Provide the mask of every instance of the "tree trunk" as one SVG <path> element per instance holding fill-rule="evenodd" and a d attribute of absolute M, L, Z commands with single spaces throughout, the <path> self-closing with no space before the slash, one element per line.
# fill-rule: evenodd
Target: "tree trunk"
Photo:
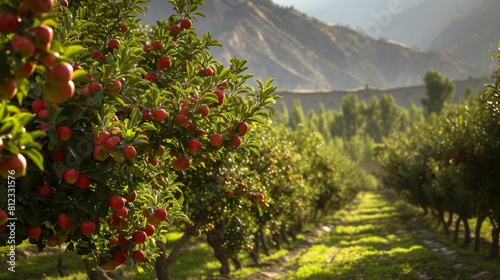
<path fill-rule="evenodd" d="M 226 275 L 224 276 L 230 275 L 230 267 L 227 252 L 223 246 L 224 238 L 224 227 L 222 223 L 216 223 L 214 230 L 207 232 L 207 241 L 209 245 L 213 248 L 215 257 L 220 261 L 221 267 L 219 271 L 221 275 Z"/>
<path fill-rule="evenodd" d="M 290 237 L 291 237 L 293 241 L 296 241 L 297 239 L 297 237 L 295 233 L 292 229 L 289 229 L 287 232 Z"/>
<path fill-rule="evenodd" d="M 444 211 L 440 210 L 438 210 L 438 224 L 441 224 L 443 226 L 444 234 L 447 236 L 449 236 L 449 227 L 448 229 L 447 224 L 444 219 Z"/>
<path fill-rule="evenodd" d="M 167 255 L 165 244 L 161 240 L 157 240 L 156 243 L 157 246 L 160 250 L 160 256 L 156 260 L 155 267 L 157 275 L 157 280 L 171 280 L 168 272 L 168 268 L 175 260 L 184 244 L 187 242 L 194 232 L 198 231 L 202 225 L 206 224 L 206 218 L 201 218 L 195 222 L 194 226 L 186 230 L 183 235 L 175 245 L 171 252 Z"/>
<path fill-rule="evenodd" d="M 464 245 L 466 246 L 470 245 L 471 240 L 471 236 L 470 229 L 468 221 L 466 217 L 463 217 L 462 220 L 464 224 Z"/>
<path fill-rule="evenodd" d="M 490 257 L 494 258 L 498 258 L 499 254 L 499 241 L 500 229 L 498 228 L 494 229 L 492 229 L 492 243 Z"/>
<path fill-rule="evenodd" d="M 480 233 L 481 227 L 483 222 L 486 217 L 481 214 L 479 214 L 477 218 L 477 222 L 475 230 L 475 238 L 474 251 L 479 252 L 480 248 Z"/>
<path fill-rule="evenodd" d="M 287 237 L 286 231 L 283 229 L 281 229 L 281 236 L 282 238 L 289 247 L 291 244 Z"/>
<path fill-rule="evenodd" d="M 260 227 L 259 230 L 258 235 L 260 239 L 262 247 L 266 256 L 270 256 L 270 254 L 269 249 L 265 240 L 264 231 L 263 232 L 263 227 Z"/>
<path fill-rule="evenodd" d="M 258 232 L 256 232 L 254 239 L 254 246 L 253 250 L 249 253 L 251 258 L 256 266 L 260 265 L 259 264 L 259 241 Z"/>
<path fill-rule="evenodd" d="M 235 256 L 231 258 L 232 261 L 235 267 L 235 270 L 240 270 L 242 269 L 242 265 L 240 261 L 237 256 Z"/>
<path fill-rule="evenodd" d="M 446 223 L 446 227 L 448 228 L 452 225 L 453 221 L 453 212 L 450 211 L 448 214 L 448 221 Z"/>
<path fill-rule="evenodd" d="M 280 242 L 279 238 L 279 234 L 276 234 L 276 233 L 272 235 L 272 239 L 275 244 L 277 250 L 281 250 Z"/>
<path fill-rule="evenodd" d="M 89 268 L 89 262 L 88 260 L 84 260 L 84 262 L 87 274 L 90 280 L 111 280 L 102 269 L 98 267 L 94 270 L 91 270 L 90 266 Z"/>
<path fill-rule="evenodd" d="M 458 242 L 458 239 L 460 227 L 461 218 L 459 215 L 459 217 L 455 222 L 455 227 L 453 239 L 454 242 Z"/>

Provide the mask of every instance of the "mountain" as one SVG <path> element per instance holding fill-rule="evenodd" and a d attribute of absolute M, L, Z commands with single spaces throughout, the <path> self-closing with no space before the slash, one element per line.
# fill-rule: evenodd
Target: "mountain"
<path fill-rule="evenodd" d="M 361 32 L 345 26 L 322 23 L 291 8 L 281 7 L 268 0 L 243 0 L 235 1 L 209 0 L 200 10 L 205 13 L 207 19 L 200 19 L 195 25 L 199 32 L 209 32 L 224 45 L 224 48 L 216 48 L 212 50 L 216 59 L 226 62 L 234 55 L 248 60 L 251 72 L 261 79 L 274 77 L 278 86 L 283 89 L 311 89 L 354 88 L 367 85 L 371 87 L 397 87 L 421 84 L 424 73 L 433 67 L 445 76 L 455 80 L 465 79 L 476 70 L 444 53 L 423 51 L 392 41 L 373 38 Z M 163 0 L 154 0 L 147 4 L 150 8 L 144 20 L 150 24 L 173 12 Z"/>

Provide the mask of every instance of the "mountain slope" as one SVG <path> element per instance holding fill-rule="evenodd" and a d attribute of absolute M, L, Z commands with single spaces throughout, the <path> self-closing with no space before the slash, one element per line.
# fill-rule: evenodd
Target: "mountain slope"
<path fill-rule="evenodd" d="M 465 15 L 461 17 L 456 18 L 453 23 L 443 30 L 433 43 L 432 48 L 449 51 L 453 55 L 471 65 L 478 67 L 486 71 L 490 71 L 498 65 L 497 61 L 491 59 L 488 52 L 497 52 L 497 43 L 500 38 L 500 17 L 497 15 L 500 10 L 500 1 L 496 0 L 485 0 L 483 4 L 477 7 Z"/>
<path fill-rule="evenodd" d="M 267 0 L 249 0 L 234 1 L 230 4 L 221 0 L 208 1 L 201 10 L 207 15 L 206 19 L 201 19 L 195 24 L 199 32 L 209 32 L 224 45 L 224 48 L 213 48 L 214 56 L 221 61 L 228 61 L 232 55 L 248 59 L 251 72 L 261 79 L 275 76 L 277 85 L 282 88 L 293 89 L 311 89 L 354 88 L 368 84 L 372 87 L 394 87 L 420 84 L 426 71 L 433 67 L 451 79 L 463 79 L 475 71 L 447 54 L 434 52 L 424 52 L 394 42 L 374 39 L 353 29 L 336 25 L 327 25 L 306 16 L 290 8 L 283 8 Z M 154 0 L 147 4 L 151 7 L 146 19 L 149 23 L 159 19 L 158 15 L 168 15 L 171 11 L 161 0 Z"/>

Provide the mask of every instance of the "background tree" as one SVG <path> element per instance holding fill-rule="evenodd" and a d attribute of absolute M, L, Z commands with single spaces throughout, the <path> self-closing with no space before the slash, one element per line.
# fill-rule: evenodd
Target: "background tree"
<path fill-rule="evenodd" d="M 444 77 L 436 70 L 431 69 L 427 72 L 424 77 L 427 98 L 422 98 L 422 104 L 427 114 L 436 113 L 441 112 L 446 102 L 448 102 L 453 96 L 455 91 L 455 87 L 452 81 Z"/>

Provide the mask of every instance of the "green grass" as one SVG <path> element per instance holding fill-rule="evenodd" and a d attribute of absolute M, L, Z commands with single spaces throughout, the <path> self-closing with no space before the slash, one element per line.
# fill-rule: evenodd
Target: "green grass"
<path fill-rule="evenodd" d="M 388 191 L 367 192 L 358 198 L 357 204 L 347 209 L 338 212 L 334 217 L 343 220 L 330 234 L 323 236 L 323 243 L 313 246 L 296 261 L 295 268 L 288 272 L 283 279 L 381 279 L 417 279 L 424 274 L 433 279 L 463 279 L 464 275 L 473 275 L 474 271 L 469 272 L 459 271 L 453 267 L 453 263 L 444 261 L 428 249 L 419 244 L 418 239 L 426 236 L 417 236 L 411 232 L 407 222 L 410 217 L 414 214 L 414 210 L 399 201 Z M 473 259 L 479 259 L 481 264 L 486 262 L 479 255 L 475 254 Z M 491 262 L 482 269 L 493 268 L 493 262 Z M 499 268 L 489 270 L 499 272 Z"/>

